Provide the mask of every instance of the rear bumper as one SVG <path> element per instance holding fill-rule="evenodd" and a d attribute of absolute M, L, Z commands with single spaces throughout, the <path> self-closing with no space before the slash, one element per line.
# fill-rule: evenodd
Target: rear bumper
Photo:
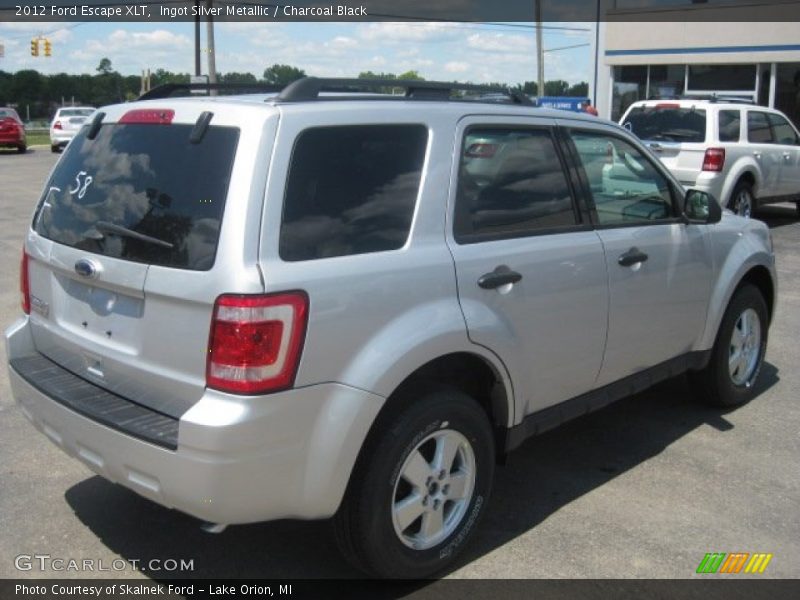
<path fill-rule="evenodd" d="M 75 137 L 75 133 L 55 133 L 51 132 L 50 135 L 51 145 L 56 146 L 65 146 Z"/>
<path fill-rule="evenodd" d="M 727 199 L 723 197 L 724 191 L 725 178 L 722 173 L 710 172 L 701 172 L 698 176 L 694 184 L 685 184 L 685 187 L 699 190 L 707 193 L 714 197 L 723 208 L 726 206 Z"/>
<path fill-rule="evenodd" d="M 43 392 L 41 382 L 32 383 L 10 366 L 9 373 L 13 395 L 27 419 L 66 453 L 84 462 L 93 471 L 158 503 L 214 523 L 233 524 L 285 518 L 325 518 L 333 515 L 340 503 L 361 446 L 384 398 L 333 382 L 265 396 L 245 398 L 209 391 L 178 421 L 177 447 L 173 450 L 103 424 L 60 403 Z M 22 318 L 5 332 L 9 361 L 36 354 L 26 320 Z"/>

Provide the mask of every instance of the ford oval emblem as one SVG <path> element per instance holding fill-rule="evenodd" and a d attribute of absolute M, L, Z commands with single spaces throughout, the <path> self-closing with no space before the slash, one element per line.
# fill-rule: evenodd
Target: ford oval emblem
<path fill-rule="evenodd" d="M 76 273 L 83 277 L 88 278 L 92 278 L 96 277 L 98 270 L 94 263 L 87 259 L 80 259 L 75 263 L 74 268 Z"/>

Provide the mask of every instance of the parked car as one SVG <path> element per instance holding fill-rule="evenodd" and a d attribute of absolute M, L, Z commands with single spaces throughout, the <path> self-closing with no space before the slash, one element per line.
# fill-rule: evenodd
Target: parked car
<path fill-rule="evenodd" d="M 706 192 L 683 190 L 678 180 L 622 127 L 585 115 L 533 108 L 517 95 L 507 104 L 448 99 L 456 84 L 394 81 L 409 89 L 405 98 L 326 96 L 325 89 L 343 89 L 338 81 L 305 78 L 274 95 L 176 99 L 154 89 L 142 101 L 102 108 L 71 142 L 50 176 L 26 233 L 21 266 L 22 316 L 5 332 L 12 392 L 28 419 L 61 449 L 107 479 L 208 522 L 207 529 L 275 519 L 333 517 L 338 543 L 347 558 L 371 575 L 423 578 L 450 565 L 474 533 L 489 503 L 495 461 L 530 437 L 688 370 L 701 400 L 728 409 L 753 399 L 775 306 L 776 276 L 771 238 L 765 224 L 724 212 Z M 505 144 L 502 160 L 477 184 L 469 166 L 477 144 Z M 609 143 L 635 167 L 619 176 L 639 181 L 621 191 L 618 175 L 605 169 Z"/>
<path fill-rule="evenodd" d="M 63 149 L 73 138 L 82 126 L 95 111 L 94 107 L 62 107 L 57 110 L 50 124 L 50 129 L 51 151 L 55 153 Z"/>
<path fill-rule="evenodd" d="M 14 109 L 5 107 L 0 107 L 0 147 L 13 147 L 17 148 L 18 152 L 23 153 L 27 152 L 26 134 L 24 125 L 18 114 Z"/>
<path fill-rule="evenodd" d="M 800 217 L 800 134 L 788 118 L 778 110 L 721 99 L 641 100 L 631 105 L 619 122 L 642 139 L 681 182 L 685 186 L 706 191 L 739 215 L 748 216 L 761 205 L 778 202 L 795 202 Z"/>

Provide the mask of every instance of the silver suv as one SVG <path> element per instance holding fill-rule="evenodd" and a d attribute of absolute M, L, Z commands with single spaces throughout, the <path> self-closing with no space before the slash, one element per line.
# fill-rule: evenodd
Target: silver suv
<path fill-rule="evenodd" d="M 405 97 L 348 93 L 349 82 L 303 79 L 275 95 L 189 98 L 160 97 L 101 109 L 68 146 L 46 184 L 23 246 L 21 280 L 23 316 L 5 332 L 13 393 L 26 417 L 53 442 L 99 474 L 167 507 L 173 507 L 218 526 L 287 518 L 334 518 L 338 540 L 346 557 L 371 574 L 388 577 L 425 577 L 449 565 L 470 538 L 488 504 L 496 460 L 527 438 L 687 370 L 705 401 L 730 408 L 751 399 L 764 356 L 777 291 L 771 238 L 765 224 L 726 213 L 706 193 L 688 191 L 624 128 L 577 114 L 532 108 L 523 97 L 466 96 L 453 84 L 389 82 L 406 88 Z M 627 170 L 606 169 L 612 154 Z"/>
<path fill-rule="evenodd" d="M 778 202 L 795 202 L 800 217 L 800 133 L 783 113 L 774 109 L 721 99 L 640 100 L 629 107 L 620 123 L 642 139 L 684 186 L 708 192 L 722 204 L 740 215 L 749 217 L 759 205 Z"/>

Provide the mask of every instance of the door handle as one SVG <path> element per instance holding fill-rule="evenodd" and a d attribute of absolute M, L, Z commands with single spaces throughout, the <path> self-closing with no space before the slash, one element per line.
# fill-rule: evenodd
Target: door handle
<path fill-rule="evenodd" d="M 761 158 L 762 153 L 758 151 L 754 151 L 753 154 L 754 157 L 758 160 L 762 159 Z"/>
<path fill-rule="evenodd" d="M 791 158 L 791 154 L 788 152 L 784 152 L 783 154 L 783 158 L 789 160 Z"/>
<path fill-rule="evenodd" d="M 648 259 L 648 255 L 640 251 L 635 247 L 633 247 L 618 257 L 618 264 L 622 266 L 629 266 L 646 261 Z"/>
<path fill-rule="evenodd" d="M 483 289 L 495 289 L 504 285 L 516 283 L 522 279 L 522 275 L 515 271 L 504 265 L 500 265 L 493 271 L 482 275 L 478 280 L 478 286 Z"/>

